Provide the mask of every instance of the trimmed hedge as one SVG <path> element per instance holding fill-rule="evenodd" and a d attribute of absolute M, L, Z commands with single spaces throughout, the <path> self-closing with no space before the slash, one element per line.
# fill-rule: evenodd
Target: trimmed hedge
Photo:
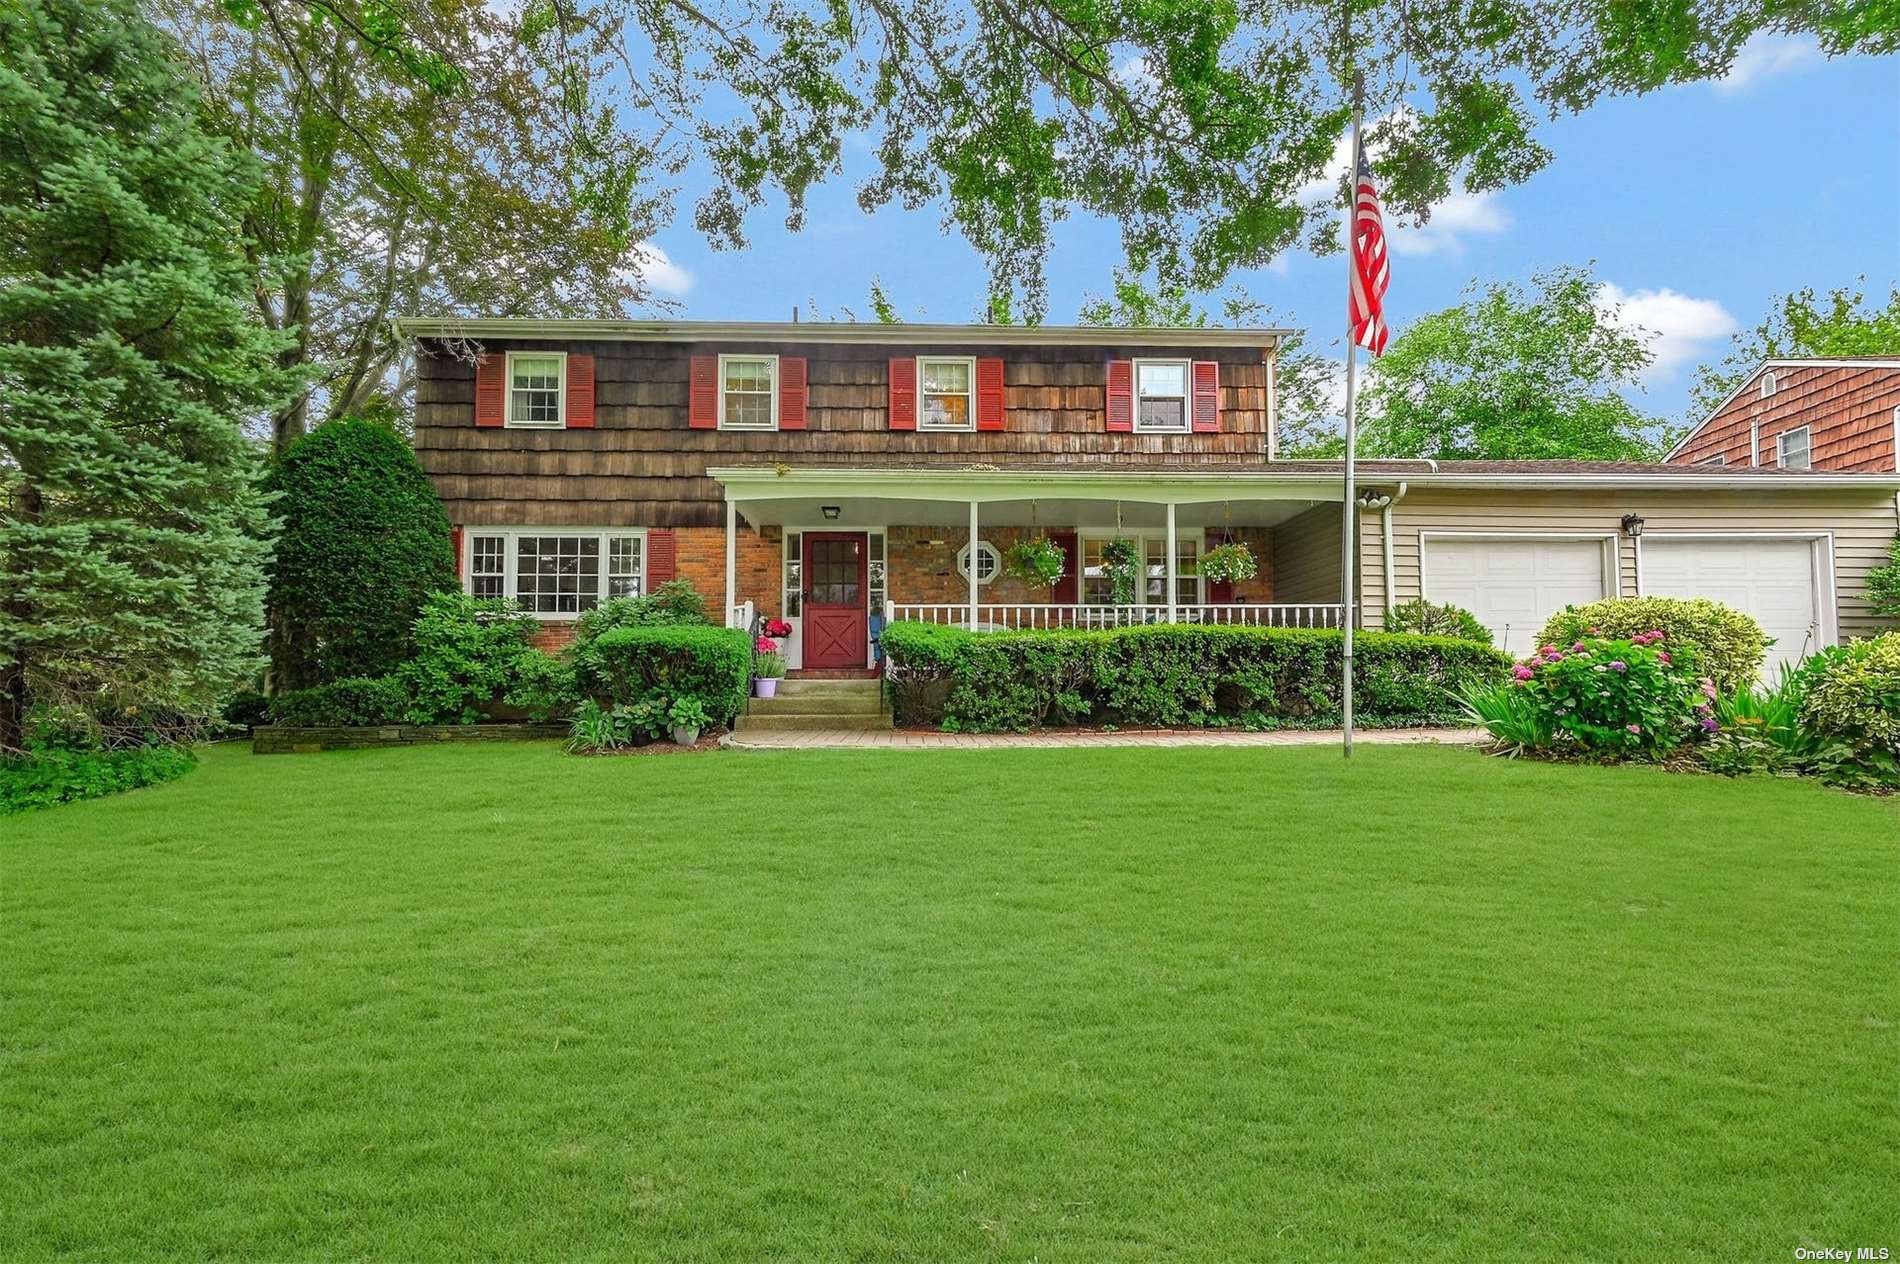
<path fill-rule="evenodd" d="M 606 706 L 631 705 L 656 697 L 667 704 L 684 697 L 697 697 L 715 722 L 729 725 L 747 703 L 752 657 L 752 643 L 745 630 L 687 625 L 623 626 L 604 631 L 586 643 L 576 645 L 573 652 L 575 685 L 579 695 Z"/>
<path fill-rule="evenodd" d="M 1343 637 L 1338 630 L 1172 625 L 1093 631 L 1062 630 L 975 634 L 949 627 L 902 622 L 887 627 L 881 642 L 889 664 L 894 710 L 899 721 L 963 731 L 1021 731 L 1049 724 L 1114 724 L 1144 726 L 1324 727 L 1340 722 L 1339 687 Z M 1469 640 L 1364 632 L 1355 638 L 1355 715 L 1370 727 L 1465 722 L 1457 691 L 1501 678 L 1511 663 L 1506 654 Z"/>
<path fill-rule="evenodd" d="M 1487 645 L 1493 644 L 1492 634 L 1468 611 L 1451 603 L 1434 604 L 1421 599 L 1396 604 L 1387 615 L 1385 626 L 1388 631 L 1421 635 L 1445 636 L 1474 641 Z"/>
<path fill-rule="evenodd" d="M 109 752 L 57 750 L 39 752 L 21 758 L 0 760 L 0 815 L 112 794 L 177 779 L 196 765 L 191 751 L 176 745 L 154 745 Z"/>
<path fill-rule="evenodd" d="M 1565 647 L 1592 636 L 1624 640 L 1656 630 L 1665 632 L 1665 647 L 1675 654 L 1687 649 L 1700 673 L 1711 677 L 1723 692 L 1754 683 L 1764 662 L 1768 640 L 1759 623 L 1749 615 L 1708 599 L 1646 598 L 1611 598 L 1569 608 L 1552 616 L 1539 634 L 1538 644 Z"/>
<path fill-rule="evenodd" d="M 278 695 L 268 702 L 267 713 L 272 724 L 293 727 L 375 726 L 402 722 L 411 702 L 409 690 L 398 677 L 350 678 Z"/>

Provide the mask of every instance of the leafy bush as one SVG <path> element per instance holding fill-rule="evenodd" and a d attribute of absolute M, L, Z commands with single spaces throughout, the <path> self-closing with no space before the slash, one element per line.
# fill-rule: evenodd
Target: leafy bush
<path fill-rule="evenodd" d="M 478 599 L 458 591 L 434 594 L 426 600 L 413 629 L 414 657 L 394 672 L 409 696 L 404 718 L 415 724 L 466 724 L 479 722 L 519 681 L 525 663 L 538 653 L 529 642 L 537 629 L 536 620 L 505 601 Z M 531 665 L 524 670 L 535 672 L 542 670 Z"/>
<path fill-rule="evenodd" d="M 1469 718 L 1486 729 L 1497 744 L 1497 753 L 1512 755 L 1549 748 L 1557 732 L 1553 716 L 1515 681 L 1468 685 L 1458 694 Z"/>
<path fill-rule="evenodd" d="M 1386 618 L 1386 629 L 1393 632 L 1453 637 L 1489 645 L 1493 643 L 1492 633 L 1468 611 L 1450 603 L 1432 604 L 1420 598 L 1395 605 Z"/>
<path fill-rule="evenodd" d="M 513 679 L 504 687 L 503 702 L 530 722 L 543 723 L 567 717 L 577 705 L 578 696 L 573 665 L 566 658 L 550 654 L 531 646 L 515 660 Z"/>
<path fill-rule="evenodd" d="M 1813 744 L 1807 730 L 1798 722 L 1801 703 L 1810 682 L 1808 672 L 1783 665 L 1774 684 L 1747 684 L 1719 694 L 1714 701 L 1714 714 L 1719 730 L 1697 750 L 1698 755 L 1709 770 L 1727 775 L 1799 769 Z"/>
<path fill-rule="evenodd" d="M 689 625 L 710 625 L 712 621 L 703 597 L 686 580 L 671 580 L 658 585 L 652 593 L 632 598 L 614 598 L 581 615 L 575 626 L 575 644 L 581 646 L 613 628 Z"/>
<path fill-rule="evenodd" d="M 1683 667 L 1692 656 L 1693 665 L 1725 691 L 1755 682 L 1765 658 L 1768 640 L 1758 622 L 1749 615 L 1709 600 L 1646 597 L 1607 599 L 1567 609 L 1551 617 L 1539 635 L 1538 644 L 1566 646 L 1586 637 L 1626 639 L 1654 630 L 1664 631 L 1670 649 Z"/>
<path fill-rule="evenodd" d="M 1655 757 L 1672 751 L 1692 734 L 1712 732 L 1719 726 L 1713 715 L 1716 686 L 1706 678 L 1698 681 L 1664 644 L 1666 634 L 1652 631 L 1630 639 L 1584 638 L 1565 647 L 1550 644 L 1512 669 L 1515 685 L 1549 724 L 1558 742 L 1587 753 Z"/>
<path fill-rule="evenodd" d="M 1256 727 L 1337 724 L 1343 635 L 1331 630 L 1172 625 L 1094 631 L 1060 630 L 975 634 L 944 626 L 898 622 L 883 635 L 895 712 L 902 723 L 936 724 L 962 731 L 1022 730 L 1056 722 L 1180 726 L 1245 724 Z M 1460 717 L 1455 690 L 1503 676 L 1509 657 L 1472 642 L 1369 632 L 1355 639 L 1355 713 L 1368 724 L 1438 723 Z"/>
<path fill-rule="evenodd" d="M 156 745 L 116 751 L 49 750 L 0 762 L 0 815 L 116 793 L 176 779 L 196 765 L 190 750 L 176 745 Z"/>
<path fill-rule="evenodd" d="M 247 731 L 258 725 L 268 723 L 270 698 L 261 693 L 247 690 L 233 695 L 222 708 L 222 719 L 228 728 Z"/>
<path fill-rule="evenodd" d="M 1900 787 L 1900 633 L 1890 633 L 1868 640 L 1855 642 L 1814 655 L 1802 670 L 1809 683 L 1800 705 L 1800 721 L 1815 745 L 1808 756 L 1809 767 L 1827 780 L 1850 785 Z"/>
<path fill-rule="evenodd" d="M 403 681 L 396 676 L 350 678 L 277 695 L 269 701 L 267 710 L 270 721 L 275 724 L 294 727 L 370 726 L 402 723 L 412 701 Z"/>
<path fill-rule="evenodd" d="M 1900 619 L 1900 535 L 1889 545 L 1889 562 L 1869 572 L 1866 583 L 1866 599 L 1870 610 L 1873 614 Z"/>
<path fill-rule="evenodd" d="M 660 701 L 649 699 L 642 702 L 605 707 L 588 698 L 576 705 L 572 716 L 568 749 L 579 752 L 594 752 L 620 750 L 630 745 L 643 745 L 662 734 L 667 721 L 667 708 Z"/>
<path fill-rule="evenodd" d="M 730 723 L 746 703 L 753 649 L 750 638 L 744 630 L 697 626 L 620 626 L 601 633 L 584 644 L 576 642 L 573 658 L 578 695 L 607 706 L 659 699 L 669 704 L 682 697 L 696 697 L 715 722 Z"/>
<path fill-rule="evenodd" d="M 296 443 L 268 475 L 265 486 L 280 495 L 272 510 L 282 518 L 268 596 L 272 658 L 279 687 L 293 688 L 345 678 L 386 674 L 413 654 L 413 627 L 427 597 L 456 586 L 447 517 L 409 442 L 389 427 L 353 417 L 321 425 Z"/>

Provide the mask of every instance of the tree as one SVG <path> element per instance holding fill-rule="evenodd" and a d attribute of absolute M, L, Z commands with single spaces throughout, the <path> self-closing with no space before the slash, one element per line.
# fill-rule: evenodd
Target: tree
<path fill-rule="evenodd" d="M 1700 421 L 1714 411 L 1765 359 L 1805 357 L 1900 356 L 1900 285 L 1891 288 L 1885 308 L 1869 307 L 1860 289 L 1838 288 L 1819 299 L 1811 287 L 1780 297 L 1764 321 L 1753 329 L 1734 335 L 1729 352 L 1716 364 L 1702 365 L 1692 385 L 1690 425 Z"/>
<path fill-rule="evenodd" d="M 291 335 L 281 359 L 287 367 L 311 365 L 307 388 L 272 418 L 273 444 L 279 456 L 316 421 L 358 413 L 377 392 L 405 397 L 414 375 L 389 317 L 415 313 L 613 317 L 652 297 L 641 273 L 643 241 L 656 225 L 656 203 L 640 189 L 654 158 L 646 146 L 613 122 L 593 84 L 603 50 L 574 36 L 561 43 L 578 60 L 555 66 L 537 55 L 545 28 L 560 16 L 546 6 L 518 19 L 487 5 L 456 0 L 397 12 L 378 3 L 300 6 L 268 0 L 154 0 L 166 25 L 189 51 L 213 125 L 258 156 L 266 177 L 242 222 L 257 272 L 251 296 L 264 322 Z"/>
<path fill-rule="evenodd" d="M 1887 53 L 1900 45 L 1890 4 L 1657 5 L 1617 0 L 1521 0 L 1475 7 L 1449 0 L 1370 0 L 1352 5 L 1349 31 L 1340 0 L 1259 0 L 1243 5 L 1086 0 L 527 0 L 519 26 L 562 85 L 577 79 L 619 98 L 616 114 L 670 161 L 689 155 L 712 168 L 693 220 L 716 246 L 743 246 L 746 215 L 781 196 L 788 225 L 802 225 L 809 186 L 841 173 L 844 141 L 861 134 L 875 166 L 857 189 L 863 207 L 941 205 L 945 219 L 990 261 L 993 290 L 1018 292 L 1018 314 L 1034 321 L 1047 308 L 1043 269 L 1058 222 L 1078 211 L 1118 221 L 1129 264 L 1204 291 L 1301 243 L 1335 250 L 1353 72 L 1362 72 L 1375 164 L 1389 217 L 1422 217 L 1457 185 L 1476 192 L 1523 181 L 1552 158 L 1536 133 L 1541 119 L 1584 110 L 1599 100 L 1722 76 L 1753 34 L 1813 35 L 1827 55 Z M 371 51 L 439 50 L 436 0 L 302 0 L 310 12 L 351 14 L 354 26 L 386 34 Z M 251 0 L 283 25 L 300 0 Z"/>
<path fill-rule="evenodd" d="M 1395 458 L 1648 460 L 1658 455 L 1658 424 L 1632 408 L 1617 389 L 1636 385 L 1637 373 L 1652 360 L 1641 333 L 1619 323 L 1616 309 L 1601 299 L 1601 287 L 1584 268 L 1556 268 L 1533 277 L 1534 295 L 1512 282 L 1468 287 L 1466 302 L 1422 318 L 1395 339 L 1369 372 L 1361 406 L 1362 454 Z"/>
<path fill-rule="evenodd" d="M 198 101 L 160 34 L 125 0 L 10 0 L 0 12 L 0 504 L 0 751 L 21 749 L 27 717 L 36 704 L 83 706 L 93 714 L 164 711 L 204 716 L 261 666 L 262 606 L 270 524 L 257 486 L 258 456 L 241 432 L 243 418 L 276 407 L 297 383 L 276 362 L 286 340 L 263 328 L 248 307 L 253 271 L 242 254 L 242 216 L 257 191 L 253 163 L 199 127 Z"/>
<path fill-rule="evenodd" d="M 281 691 L 350 677 L 383 675 L 413 654 L 413 624 L 429 595 L 456 587 L 446 512 L 408 442 L 391 428 L 368 420 L 348 418 L 319 426 L 293 446 L 268 477 L 267 486 L 280 497 L 273 507 L 283 520 L 268 597 L 274 687 Z"/>

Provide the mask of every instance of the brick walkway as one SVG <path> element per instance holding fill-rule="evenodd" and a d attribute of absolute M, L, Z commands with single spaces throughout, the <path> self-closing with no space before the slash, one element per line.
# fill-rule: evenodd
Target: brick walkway
<path fill-rule="evenodd" d="M 910 730 L 878 731 L 823 730 L 785 731 L 757 731 L 723 737 L 720 744 L 737 749 L 881 748 L 961 748 L 972 749 L 1104 746 L 1200 747 L 1219 746 L 1247 747 L 1337 745 L 1342 738 L 1339 730 L 1294 730 L 1263 732 L 1197 729 L 973 735 Z M 1356 744 L 1422 743 L 1471 744 L 1485 736 L 1480 729 L 1452 728 L 1355 730 Z"/>

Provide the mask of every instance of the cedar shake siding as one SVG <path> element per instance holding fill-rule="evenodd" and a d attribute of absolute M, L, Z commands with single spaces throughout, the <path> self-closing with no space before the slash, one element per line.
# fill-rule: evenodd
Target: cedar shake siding
<path fill-rule="evenodd" d="M 512 350 L 562 351 L 592 358 L 593 427 L 539 430 L 476 425 L 476 365 L 443 352 L 438 341 L 419 340 L 414 444 L 454 523 L 468 525 L 723 527 L 722 489 L 705 474 L 709 466 L 778 463 L 805 466 L 851 465 L 1178 466 L 1265 461 L 1268 422 L 1266 344 L 1257 348 L 1100 345 L 833 344 L 787 342 L 777 345 L 597 340 L 485 340 L 491 357 Z M 805 428 L 758 431 L 694 428 L 689 415 L 692 358 L 721 353 L 802 357 L 806 367 Z M 890 428 L 891 362 L 933 353 L 1002 361 L 1001 428 L 954 431 Z M 1218 430 L 1172 433 L 1111 432 L 1107 425 L 1107 365 L 1139 357 L 1215 362 L 1218 367 Z M 988 413 L 994 384 L 979 372 L 977 407 Z"/>
<path fill-rule="evenodd" d="M 1751 463 L 1751 426 L 1757 433 L 1756 463 L 1767 468 L 1778 467 L 1777 438 L 1788 431 L 1808 426 L 1811 466 L 1818 470 L 1867 473 L 1900 471 L 1896 411 L 1900 406 L 1900 362 L 1832 363 L 1773 361 L 1760 368 L 1667 458 L 1671 465 L 1694 465 L 1720 458 L 1725 467 L 1746 466 Z M 1774 373 L 1777 389 L 1764 399 L 1760 390 L 1764 373 Z"/>

